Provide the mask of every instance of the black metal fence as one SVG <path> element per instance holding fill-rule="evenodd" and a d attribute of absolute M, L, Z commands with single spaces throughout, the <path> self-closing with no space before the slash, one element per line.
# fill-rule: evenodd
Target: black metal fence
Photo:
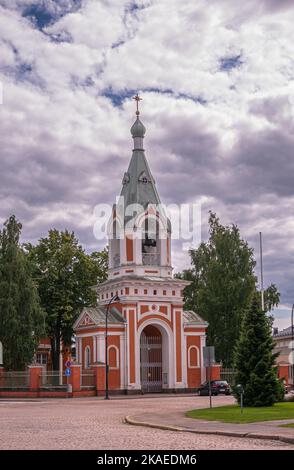
<path fill-rule="evenodd" d="M 237 372 L 235 369 L 231 368 L 221 368 L 220 372 L 220 376 L 221 380 L 226 380 L 231 386 L 235 386 L 236 384 L 236 376 Z"/>

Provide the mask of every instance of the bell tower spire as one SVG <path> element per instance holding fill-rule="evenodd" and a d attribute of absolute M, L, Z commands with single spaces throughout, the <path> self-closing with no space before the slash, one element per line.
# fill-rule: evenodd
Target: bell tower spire
<path fill-rule="evenodd" d="M 144 150 L 143 147 L 143 142 L 144 136 L 146 132 L 146 129 L 139 118 L 140 113 L 139 108 L 139 103 L 142 99 L 137 93 L 133 98 L 136 102 L 136 115 L 137 117 L 135 122 L 131 128 L 131 133 L 134 140 L 134 150 Z"/>
<path fill-rule="evenodd" d="M 144 152 L 143 141 L 146 130 L 140 119 L 139 103 L 143 99 L 137 94 L 133 98 L 136 103 L 136 119 L 131 128 L 131 132 L 134 142 L 131 160 L 122 180 L 123 185 L 118 203 L 114 208 L 112 220 L 113 236 L 109 242 L 109 278 L 130 274 L 144 276 L 148 273 L 158 277 L 170 278 L 172 274 L 171 259 L 171 225 L 161 204 L 154 180 Z"/>
<path fill-rule="evenodd" d="M 139 101 L 143 100 L 142 99 L 138 94 L 138 92 L 133 98 L 136 102 L 136 114 L 138 117 L 140 113 L 139 110 Z"/>

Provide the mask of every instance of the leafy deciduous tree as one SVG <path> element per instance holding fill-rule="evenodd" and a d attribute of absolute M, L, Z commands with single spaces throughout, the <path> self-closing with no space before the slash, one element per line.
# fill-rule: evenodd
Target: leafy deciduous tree
<path fill-rule="evenodd" d="M 96 305 L 96 294 L 93 288 L 97 281 L 104 280 L 106 275 L 107 253 L 106 249 L 100 253 L 96 252 L 92 255 L 86 254 L 75 237 L 74 233 L 67 231 L 50 230 L 47 238 L 42 238 L 35 247 L 27 246 L 29 257 L 35 265 L 35 275 L 38 282 L 39 293 L 42 305 L 46 313 L 46 326 L 47 334 L 51 341 L 53 369 L 58 370 L 59 364 L 60 344 L 61 340 L 66 344 L 70 344 L 73 332 L 73 324 L 83 307 Z"/>
<path fill-rule="evenodd" d="M 214 213 L 210 213 L 209 222 L 209 239 L 207 243 L 201 243 L 198 249 L 190 250 L 192 269 L 185 271 L 180 277 L 192 281 L 191 285 L 185 288 L 184 294 L 185 300 L 185 307 L 198 311 L 203 318 L 209 322 L 208 333 L 208 344 L 216 346 L 216 359 L 221 360 L 225 367 L 232 367 L 233 357 L 233 350 L 239 335 L 243 313 L 250 303 L 256 280 L 254 274 L 255 261 L 253 255 L 253 250 L 248 246 L 247 242 L 241 239 L 240 232 L 237 226 L 226 227 L 222 225 Z"/>
<path fill-rule="evenodd" d="M 3 344 L 4 358 L 4 366 L 9 370 L 23 370 L 27 364 L 31 363 L 40 337 L 44 331 L 44 314 L 41 308 L 37 288 L 32 278 L 31 271 L 31 267 L 19 243 L 22 225 L 16 220 L 15 216 L 11 216 L 5 223 L 2 231 L 0 231 L 0 339 Z"/>

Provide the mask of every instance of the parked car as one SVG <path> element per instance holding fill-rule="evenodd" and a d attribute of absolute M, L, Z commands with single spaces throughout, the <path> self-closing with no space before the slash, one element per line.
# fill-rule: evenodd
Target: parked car
<path fill-rule="evenodd" d="M 211 384 L 211 394 L 215 396 L 221 394 L 229 395 L 231 394 L 231 390 L 230 386 L 227 381 L 221 380 L 214 380 L 210 382 Z M 209 382 L 206 382 L 197 389 L 198 392 L 200 396 L 208 396 L 209 394 Z"/>
<path fill-rule="evenodd" d="M 291 386 L 286 384 L 285 382 L 284 385 L 284 390 L 285 394 L 288 394 L 290 392 L 291 388 Z"/>

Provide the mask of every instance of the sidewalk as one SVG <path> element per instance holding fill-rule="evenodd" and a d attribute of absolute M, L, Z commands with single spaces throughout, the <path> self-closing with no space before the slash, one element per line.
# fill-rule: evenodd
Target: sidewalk
<path fill-rule="evenodd" d="M 294 423 L 294 419 L 242 424 L 224 423 L 213 421 L 208 421 L 186 417 L 184 412 L 167 413 L 169 414 L 160 413 L 144 413 L 133 416 L 128 416 L 124 419 L 128 424 L 142 426 L 151 427 L 165 430 L 186 432 L 200 434 L 210 434 L 226 436 L 253 438 L 257 439 L 278 440 L 294 445 L 294 428 L 285 428 L 279 427 L 279 425 L 289 423 Z"/>

